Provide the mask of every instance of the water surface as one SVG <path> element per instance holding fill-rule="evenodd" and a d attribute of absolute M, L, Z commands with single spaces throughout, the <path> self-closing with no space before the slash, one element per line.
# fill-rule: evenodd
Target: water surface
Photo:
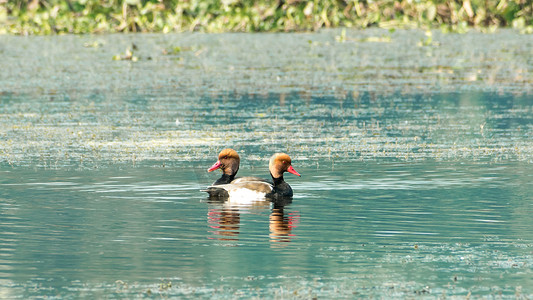
<path fill-rule="evenodd" d="M 287 177 L 297 194 L 291 203 L 256 202 L 249 205 L 232 205 L 226 202 L 211 202 L 199 190 L 204 180 L 172 168 L 145 166 L 72 171 L 32 169 L 2 170 L 2 255 L 2 289 L 5 297 L 31 297 L 45 295 L 67 297 L 82 295 L 89 297 L 141 297 L 150 294 L 172 296 L 266 296 L 302 297 L 411 296 L 421 293 L 435 295 L 532 295 L 533 236 L 530 229 L 533 207 L 530 200 L 532 175 L 529 166 L 516 164 L 440 163 L 376 163 L 353 162 L 318 169 L 294 163 L 303 178 Z M 209 165 L 206 160 L 190 166 L 197 169 Z"/>
<path fill-rule="evenodd" d="M 127 35 L 43 37 L 0 37 L 0 195 L 0 298 L 142 298 L 146 297 L 263 298 L 446 297 L 532 297 L 533 236 L 531 232 L 533 159 L 532 37 L 508 31 L 487 34 L 445 35 L 435 32 L 433 46 L 418 46 L 426 37 L 422 31 L 348 31 L 345 43 L 337 42 L 335 30 L 313 34 L 219 35 Z M 240 175 L 268 176 L 267 163 L 273 152 L 289 152 L 300 177 L 285 175 L 295 192 L 293 202 L 271 203 L 264 200 L 247 204 L 210 201 L 202 190 L 220 175 L 206 172 L 224 147 L 233 147 L 241 156 Z M 111 60 L 134 43 L 138 62 Z"/>

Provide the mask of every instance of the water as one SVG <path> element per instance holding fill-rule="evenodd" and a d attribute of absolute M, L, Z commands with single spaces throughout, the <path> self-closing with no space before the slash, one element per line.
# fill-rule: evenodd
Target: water
<path fill-rule="evenodd" d="M 532 174 L 528 165 L 514 164 L 438 163 L 348 163 L 320 169 L 295 163 L 303 178 L 287 177 L 297 194 L 291 203 L 274 204 L 263 202 L 245 205 L 211 202 L 199 190 L 202 186 L 198 179 L 176 169 L 145 166 L 133 168 L 73 171 L 32 169 L 2 170 L 2 289 L 5 297 L 29 297 L 43 295 L 70 297 L 81 295 L 89 297 L 140 297 L 148 292 L 170 296 L 252 296 L 293 295 L 334 297 L 365 296 L 413 296 L 418 293 L 436 295 L 531 295 L 532 277 L 531 190 Z M 196 169 L 208 165 L 207 161 L 191 165 Z"/>
<path fill-rule="evenodd" d="M 418 47 L 423 31 L 348 31 L 346 43 L 335 43 L 336 32 L 280 35 L 134 35 L 43 37 L 0 37 L 0 66 L 0 143 L 0 298 L 208 298 L 263 298 L 446 297 L 533 297 L 533 235 L 530 230 L 532 213 L 533 101 L 531 93 L 531 37 L 507 31 L 494 34 L 434 35 L 440 46 Z M 237 204 L 210 201 L 200 190 L 214 181 L 219 174 L 205 172 L 225 146 L 235 148 L 241 156 L 240 175 L 268 176 L 267 161 L 272 152 L 285 151 L 291 155 L 294 167 L 303 177 L 285 176 L 295 192 L 293 202 Z M 114 61 L 110 58 L 135 42 L 139 62 Z M 363 37 L 390 36 L 390 43 L 367 43 Z M 39 50 L 40 56 L 24 58 L 19 49 Z M 169 55 L 161 50 L 180 45 L 183 53 Z"/>

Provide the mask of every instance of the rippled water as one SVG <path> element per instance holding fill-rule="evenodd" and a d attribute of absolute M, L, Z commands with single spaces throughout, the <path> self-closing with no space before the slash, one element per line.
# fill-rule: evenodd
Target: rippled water
<path fill-rule="evenodd" d="M 493 34 L 433 35 L 439 45 L 418 47 L 423 31 L 348 31 L 346 43 L 335 42 L 335 32 L 281 35 L 146 35 L 45 37 L 29 38 L 0 36 L 0 68 L 0 116 L 0 298 L 140 298 L 147 297 L 260 298 L 447 297 L 533 297 L 532 171 L 533 155 L 532 38 L 509 31 Z M 233 147 L 241 156 L 240 175 L 268 176 L 267 163 L 272 152 L 287 151 L 301 177 L 285 175 L 295 193 L 293 202 L 272 203 L 260 200 L 249 204 L 210 201 L 202 190 L 220 175 L 206 172 L 224 147 Z M 110 58 L 135 42 L 140 61 L 114 61 Z M 24 59 L 20 49 L 40 50 L 41 55 Z M 173 46 L 181 46 L 182 52 L 168 54 Z M 389 42 L 369 43 L 373 36 Z"/>
<path fill-rule="evenodd" d="M 287 177 L 297 194 L 291 203 L 256 202 L 249 205 L 232 205 L 226 202 L 211 202 L 198 190 L 208 183 L 202 175 L 194 176 L 179 169 L 148 166 L 73 171 L 30 169 L 3 170 L 1 174 L 1 284 L 4 297 L 60 296 L 115 297 L 141 297 L 149 294 L 171 296 L 277 296 L 291 297 L 412 296 L 417 294 L 446 295 L 531 295 L 533 254 L 531 183 L 533 178 L 530 165 L 512 164 L 441 163 L 403 163 L 353 162 L 319 168 L 295 161 L 295 165 L 303 177 Z M 205 169 L 209 160 L 190 164 L 191 169 Z"/>
<path fill-rule="evenodd" d="M 246 154 L 246 161 L 261 161 L 280 150 L 290 153 L 293 157 L 319 164 L 337 160 L 362 160 L 389 159 L 407 161 L 428 159 L 437 160 L 477 160 L 500 161 L 509 159 L 531 163 L 533 155 L 533 115 L 532 96 L 478 92 L 402 95 L 349 94 L 339 98 L 298 93 L 261 95 L 230 93 L 210 96 L 194 95 L 177 99 L 162 91 L 160 95 L 147 94 L 139 95 L 126 91 L 115 95 L 101 94 L 79 99 L 51 99 L 47 96 L 28 99 L 28 95 L 7 95 L 3 101 L 4 118 L 0 119 L 3 140 L 0 158 L 6 163 L 14 166 L 67 167 L 98 167 L 119 163 L 135 164 L 141 161 L 155 161 L 159 164 L 171 165 L 178 161 L 203 159 L 214 156 L 223 147 L 233 147 Z"/>

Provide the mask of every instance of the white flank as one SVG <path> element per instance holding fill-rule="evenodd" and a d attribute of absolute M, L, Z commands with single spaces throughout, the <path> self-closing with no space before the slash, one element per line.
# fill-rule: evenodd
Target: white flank
<path fill-rule="evenodd" d="M 248 204 L 259 201 L 265 201 L 266 192 L 261 192 L 253 189 L 247 188 L 253 183 L 261 185 L 264 187 L 267 186 L 268 192 L 273 191 L 273 186 L 267 182 L 261 181 L 257 181 L 249 180 L 252 178 L 248 178 L 249 181 L 243 182 L 238 180 L 233 182 L 229 184 L 219 185 L 216 186 L 217 188 L 221 188 L 227 191 L 229 195 L 228 202 L 236 204 Z"/>
<path fill-rule="evenodd" d="M 250 203 L 258 201 L 262 201 L 265 200 L 265 195 L 267 194 L 243 188 L 235 188 L 237 189 L 232 189 L 228 191 L 229 195 L 228 201 L 230 202 L 243 204 L 246 203 Z"/>

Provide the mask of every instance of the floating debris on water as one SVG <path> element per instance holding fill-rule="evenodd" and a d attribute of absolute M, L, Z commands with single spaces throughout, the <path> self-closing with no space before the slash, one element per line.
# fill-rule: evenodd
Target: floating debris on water
<path fill-rule="evenodd" d="M 533 38 L 504 30 L 488 35 L 473 32 L 462 35 L 443 34 L 437 31 L 377 30 L 360 31 L 345 29 L 310 34 L 218 35 L 192 34 L 160 35 L 105 35 L 98 38 L 81 36 L 48 37 L 36 43 L 10 36 L 1 36 L 5 60 L 0 61 L 0 68 L 11 71 L 0 73 L 0 100 L 2 104 L 0 123 L 0 161 L 12 165 L 44 164 L 48 166 L 127 163 L 145 161 L 199 160 L 209 157 L 223 145 L 234 147 L 248 153 L 289 152 L 296 157 L 307 157 L 309 164 L 316 165 L 318 160 L 338 161 L 349 160 L 482 160 L 491 161 L 516 160 L 531 163 L 533 155 L 532 86 L 530 51 Z M 31 49 L 36 48 L 46 49 L 51 65 L 33 58 L 19 59 L 19 48 Z M 114 59 L 136 61 L 136 64 L 109 64 L 109 56 L 125 50 Z M 388 42 L 386 47 L 364 41 Z M 77 76 L 64 71 L 75 69 Z M 262 154 L 256 159 L 264 159 L 268 154 Z M 416 47 L 421 40 L 425 47 Z M 78 53 L 75 57 L 65 53 Z"/>

